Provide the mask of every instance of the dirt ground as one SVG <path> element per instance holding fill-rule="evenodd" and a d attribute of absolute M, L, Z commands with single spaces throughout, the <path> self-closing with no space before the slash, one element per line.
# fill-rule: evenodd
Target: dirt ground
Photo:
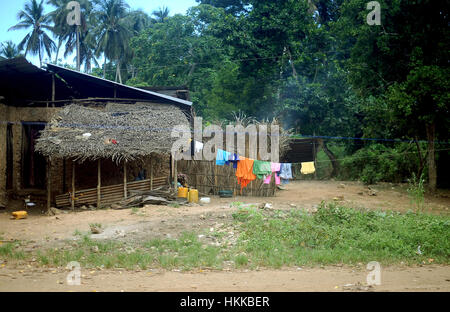
<path fill-rule="evenodd" d="M 275 209 L 303 209 L 314 210 L 320 202 L 337 200 L 351 206 L 373 209 L 394 210 L 405 212 L 412 208 L 404 185 L 380 184 L 369 188 L 357 182 L 319 181 L 296 181 L 287 185 L 272 198 L 239 197 L 227 199 L 213 197 L 211 204 L 179 207 L 148 206 L 138 211 L 126 210 L 91 210 L 63 213 L 50 217 L 41 214 L 39 209 L 30 212 L 30 216 L 23 220 L 10 220 L 10 212 L 16 207 L 10 206 L 7 211 L 0 212 L 0 235 L 3 241 L 15 240 L 26 241 L 26 249 L 33 250 L 58 244 L 67 239 L 76 239 L 75 232 L 89 232 L 89 223 L 101 223 L 106 230 L 101 234 L 91 236 L 96 239 L 138 240 L 142 238 L 174 238 L 184 231 L 206 229 L 231 221 L 234 208 L 230 203 L 239 202 L 247 204 L 271 203 Z M 188 273 L 159 270 L 134 271 L 116 270 L 104 270 L 82 271 L 82 286 L 70 286 L 65 283 L 67 272 L 64 268 L 51 269 L 32 266 L 20 267 L 2 263 L 0 257 L 0 291 L 204 291 L 450 291 L 450 266 L 427 265 L 415 267 L 397 266 L 382 268 L 381 286 L 365 287 L 368 272 L 363 264 L 358 267 L 341 267 L 287 268 L 276 270 L 241 271 L 232 269 L 221 271 L 193 271 Z M 450 215 L 450 191 L 442 191 L 436 195 L 425 198 L 425 210 L 434 214 Z"/>

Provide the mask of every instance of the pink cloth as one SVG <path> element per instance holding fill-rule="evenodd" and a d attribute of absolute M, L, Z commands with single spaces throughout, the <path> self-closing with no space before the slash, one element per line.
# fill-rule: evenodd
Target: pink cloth
<path fill-rule="evenodd" d="M 271 171 L 274 173 L 279 172 L 281 169 L 281 164 L 279 163 L 271 163 Z M 281 184 L 281 180 L 279 176 L 276 173 L 275 175 L 275 181 L 276 185 L 280 185 Z M 264 184 L 270 184 L 272 176 L 273 175 L 268 175 L 264 181 Z"/>

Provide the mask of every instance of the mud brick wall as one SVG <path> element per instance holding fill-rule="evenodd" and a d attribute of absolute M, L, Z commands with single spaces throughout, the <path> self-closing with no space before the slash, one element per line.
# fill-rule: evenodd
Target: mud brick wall
<path fill-rule="evenodd" d="M 6 202 L 6 131 L 8 123 L 12 123 L 13 141 L 13 188 L 11 193 L 17 197 L 21 197 L 20 191 L 23 189 L 22 184 L 22 122 L 48 122 L 53 114 L 59 109 L 57 108 L 35 107 L 21 107 L 7 106 L 0 103 L 0 201 Z M 52 186 L 54 190 L 62 189 L 62 161 L 54 160 L 52 168 Z"/>
<path fill-rule="evenodd" d="M 0 103 L 0 207 L 6 207 L 7 202 L 6 201 L 6 144 L 6 135 L 7 123 L 5 119 L 7 108 L 6 106 Z"/>

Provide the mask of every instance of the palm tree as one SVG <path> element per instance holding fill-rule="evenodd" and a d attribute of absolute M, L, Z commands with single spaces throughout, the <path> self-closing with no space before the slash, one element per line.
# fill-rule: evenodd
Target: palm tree
<path fill-rule="evenodd" d="M 145 29 L 151 26 L 152 22 L 153 19 L 149 16 L 143 11 L 139 9 L 140 10 L 135 10 L 130 12 L 127 16 L 126 19 L 127 27 L 136 35 L 138 34 Z"/>
<path fill-rule="evenodd" d="M 129 7 L 124 0 L 94 0 L 96 4 L 96 17 L 97 21 L 96 34 L 98 39 L 97 53 L 103 52 L 104 56 L 104 76 L 106 76 L 106 63 L 108 59 L 115 62 L 117 71 L 116 76 L 122 84 L 121 69 L 121 62 L 126 54 L 128 47 L 129 39 L 131 35 L 130 31 L 126 25 L 127 10 Z"/>
<path fill-rule="evenodd" d="M 10 59 L 15 58 L 21 55 L 19 50 L 16 44 L 11 41 L 7 41 L 1 44 L 0 53 L 1 56 L 7 59 Z"/>
<path fill-rule="evenodd" d="M 39 3 L 35 0 L 31 0 L 25 4 L 24 10 L 20 11 L 17 16 L 19 23 L 8 30 L 8 31 L 13 30 L 27 29 L 31 28 L 31 30 L 20 43 L 18 47 L 21 51 L 25 46 L 25 58 L 29 51 L 33 55 L 39 54 L 40 65 L 42 66 L 42 55 L 43 49 L 47 54 L 50 59 L 53 50 L 55 50 L 55 45 L 52 39 L 47 34 L 45 30 L 53 31 L 53 27 L 50 25 L 51 21 L 50 15 L 44 13 L 43 0 Z"/>
<path fill-rule="evenodd" d="M 54 26 L 53 32 L 58 41 L 55 58 L 54 62 L 57 63 L 60 49 L 65 40 L 66 42 L 66 49 L 71 46 L 76 42 L 77 26 L 71 26 L 67 24 L 67 13 L 68 15 L 67 4 L 72 0 L 47 0 L 47 4 L 54 6 L 56 9 L 50 13 Z M 90 1 L 86 0 L 77 0 L 80 4 L 81 10 L 81 24 L 80 31 L 83 32 L 87 31 L 90 25 L 88 21 L 90 16 L 88 13 L 92 10 L 92 5 Z"/>
<path fill-rule="evenodd" d="M 163 23 L 169 16 L 170 11 L 169 11 L 168 7 L 164 6 L 162 7 L 161 7 L 157 10 L 153 11 L 152 15 L 155 16 L 157 22 L 159 23 Z"/>
<path fill-rule="evenodd" d="M 92 65 L 99 67 L 97 59 L 99 56 L 99 54 L 95 52 L 97 47 L 95 37 L 90 32 L 87 31 L 80 33 L 80 65 L 84 65 L 84 71 L 87 73 L 91 73 Z M 72 54 L 76 47 L 76 41 L 72 40 L 73 41 L 68 41 L 64 55 L 65 58 Z M 74 61 L 75 63 L 77 58 L 75 55 Z"/>

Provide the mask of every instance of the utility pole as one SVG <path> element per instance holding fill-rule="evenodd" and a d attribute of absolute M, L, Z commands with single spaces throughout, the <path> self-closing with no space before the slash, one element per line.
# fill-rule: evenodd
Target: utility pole
<path fill-rule="evenodd" d="M 66 9 L 70 11 L 67 16 L 67 22 L 69 26 L 76 26 L 76 30 L 77 50 L 77 71 L 80 71 L 81 66 L 80 53 L 80 37 L 81 15 L 81 7 L 78 1 L 71 1 L 67 4 Z"/>

